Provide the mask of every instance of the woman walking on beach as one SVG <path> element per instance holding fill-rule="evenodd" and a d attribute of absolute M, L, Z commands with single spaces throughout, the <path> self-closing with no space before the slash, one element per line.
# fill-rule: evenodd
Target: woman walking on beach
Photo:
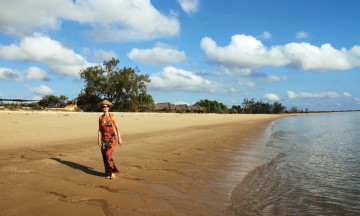
<path fill-rule="evenodd" d="M 109 109 L 114 105 L 112 103 L 106 100 L 102 100 L 97 106 L 102 109 L 103 113 L 99 118 L 98 142 L 98 145 L 101 146 L 101 151 L 103 159 L 106 174 L 108 179 L 115 179 L 115 173 L 118 173 L 119 171 L 115 165 L 112 156 L 114 150 L 117 142 L 120 146 L 123 141 L 122 141 L 117 122 L 114 115 L 109 113 Z"/>

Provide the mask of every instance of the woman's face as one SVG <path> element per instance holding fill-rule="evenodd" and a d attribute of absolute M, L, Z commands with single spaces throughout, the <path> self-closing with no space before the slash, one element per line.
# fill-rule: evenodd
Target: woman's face
<path fill-rule="evenodd" d="M 109 106 L 107 105 L 103 105 L 102 108 L 103 112 L 105 112 L 109 111 Z"/>

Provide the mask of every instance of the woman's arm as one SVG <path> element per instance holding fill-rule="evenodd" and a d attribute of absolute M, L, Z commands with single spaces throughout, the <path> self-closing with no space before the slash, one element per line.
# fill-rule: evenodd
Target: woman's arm
<path fill-rule="evenodd" d="M 101 139 L 102 137 L 101 131 L 100 127 L 101 129 L 100 123 L 101 125 L 101 118 L 100 116 L 99 121 L 98 136 L 98 145 L 101 146 L 102 146 Z"/>
<path fill-rule="evenodd" d="M 121 135 L 119 131 L 119 129 L 116 118 L 115 117 L 114 115 L 113 118 L 114 126 L 115 128 L 117 137 L 117 141 L 119 145 L 122 145 L 123 141 L 122 140 Z"/>

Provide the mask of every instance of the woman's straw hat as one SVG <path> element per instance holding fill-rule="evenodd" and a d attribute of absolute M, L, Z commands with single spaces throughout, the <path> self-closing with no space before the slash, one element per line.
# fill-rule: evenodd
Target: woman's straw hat
<path fill-rule="evenodd" d="M 109 105 L 107 106 L 111 107 L 114 105 L 112 103 L 106 100 L 104 100 L 98 103 L 98 107 L 100 108 L 104 105 Z"/>

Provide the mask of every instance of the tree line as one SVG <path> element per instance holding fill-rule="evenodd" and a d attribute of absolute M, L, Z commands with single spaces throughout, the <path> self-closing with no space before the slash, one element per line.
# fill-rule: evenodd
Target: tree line
<path fill-rule="evenodd" d="M 98 111 L 97 103 L 104 99 L 111 101 L 114 104 L 113 111 L 128 111 L 132 112 L 147 111 L 154 111 L 156 105 L 151 95 L 147 94 L 147 88 L 146 84 L 151 81 L 148 75 L 140 74 L 138 69 L 125 67 L 121 68 L 116 67 L 121 62 L 117 59 L 113 58 L 105 62 L 101 65 L 91 66 L 80 71 L 80 77 L 84 80 L 85 86 L 77 98 L 69 102 L 65 96 L 57 97 L 53 95 L 46 96 L 36 104 L 41 107 L 56 107 L 71 103 L 77 105 L 82 111 Z M 214 100 L 203 99 L 198 101 L 197 104 L 204 108 L 206 113 L 233 113 L 256 114 L 275 114 L 289 112 L 302 112 L 295 108 L 288 110 L 279 102 L 269 103 L 245 98 L 241 105 L 234 105 L 230 108 L 223 104 Z"/>

